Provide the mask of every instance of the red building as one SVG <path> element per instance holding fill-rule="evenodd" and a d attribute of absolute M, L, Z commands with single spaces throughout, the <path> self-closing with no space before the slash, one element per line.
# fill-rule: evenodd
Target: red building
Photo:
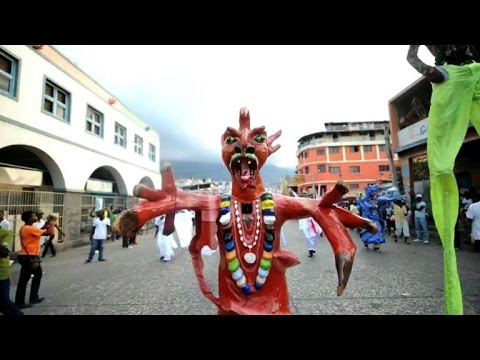
<path fill-rule="evenodd" d="M 325 123 L 326 131 L 305 135 L 298 140 L 297 156 L 298 160 L 297 172 L 302 180 L 297 182 L 298 192 L 323 193 L 331 189 L 340 180 L 349 187 L 350 191 L 346 196 L 356 196 L 363 191 L 367 184 L 389 182 L 391 178 L 390 166 L 385 143 L 384 129 L 389 127 L 389 121 L 375 121 L 370 122 Z"/>

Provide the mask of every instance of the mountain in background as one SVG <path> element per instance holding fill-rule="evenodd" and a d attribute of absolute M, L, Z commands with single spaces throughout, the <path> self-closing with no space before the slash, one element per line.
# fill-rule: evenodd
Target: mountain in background
<path fill-rule="evenodd" d="M 170 161 L 173 166 L 173 171 L 175 179 L 194 178 L 198 179 L 209 178 L 213 181 L 231 181 L 231 176 L 223 162 L 213 163 L 206 163 L 190 161 L 175 161 Z M 284 168 L 273 165 L 267 164 L 263 166 L 260 172 L 264 185 L 273 184 L 278 184 L 285 175 L 292 175 L 296 172 L 294 168 Z"/>

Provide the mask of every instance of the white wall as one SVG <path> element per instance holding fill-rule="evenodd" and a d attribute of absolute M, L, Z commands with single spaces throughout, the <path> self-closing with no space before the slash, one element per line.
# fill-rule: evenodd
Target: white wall
<path fill-rule="evenodd" d="M 110 166 L 118 172 L 120 189 L 124 182 L 125 193 L 132 194 L 133 187 L 146 175 L 151 178 L 156 188 L 160 188 L 161 184 L 159 170 L 159 136 L 152 131 L 145 131 L 144 127 L 133 121 L 84 86 L 42 57 L 29 47 L 21 45 L 4 45 L 0 47 L 19 60 L 19 71 L 16 100 L 0 94 L 0 148 L 12 145 L 28 145 L 43 151 L 46 155 L 40 153 L 40 157 L 44 159 L 53 179 L 55 188 L 73 191 L 84 191 L 85 183 L 94 170 L 102 166 Z M 71 94 L 69 124 L 42 112 L 45 76 Z M 103 139 L 85 132 L 85 123 L 87 104 L 104 114 Z M 116 121 L 127 129 L 127 148 L 114 144 L 114 129 Z M 142 156 L 134 152 L 134 137 L 137 133 L 144 140 Z M 156 162 L 149 160 L 149 143 L 156 147 Z M 68 141 L 68 143 L 34 131 L 27 128 L 36 129 Z"/>
<path fill-rule="evenodd" d="M 159 139 L 157 134 L 152 131 L 146 132 L 144 128 L 131 120 L 81 84 L 45 59 L 29 47 L 22 45 L 1 45 L 2 48 L 17 58 L 20 63 L 17 100 L 0 95 L 0 115 L 42 130 L 51 132 L 71 141 L 103 152 L 158 173 L 159 165 Z M 64 122 L 42 112 L 44 84 L 45 76 L 71 94 L 70 123 Z M 87 104 L 104 114 L 103 139 L 85 132 L 85 123 Z M 115 121 L 127 128 L 127 149 L 114 144 L 114 131 Z M 86 153 L 80 153 L 74 147 L 66 154 L 62 148 L 63 144 L 59 143 L 52 149 L 56 154 L 68 155 L 73 160 L 86 157 L 90 160 Z M 144 139 L 143 156 L 134 153 L 134 137 L 136 133 Z M 156 146 L 156 162 L 151 161 L 148 156 L 149 142 Z M 29 132 L 23 135 L 25 143 L 30 143 L 36 134 Z M 0 133 L 4 132 L 4 123 L 0 122 Z M 109 164 L 105 159 L 99 162 Z M 0 147 L 4 146 L 4 142 L 0 142 Z"/>
<path fill-rule="evenodd" d="M 66 191 L 78 191 L 83 192 L 85 187 L 86 182 L 92 173 L 98 168 L 104 166 L 109 166 L 117 170 L 125 185 L 126 194 L 131 195 L 134 186 L 139 183 L 145 175 L 151 178 L 156 188 L 161 188 L 161 173 L 139 167 L 125 162 L 120 159 L 114 159 L 106 155 L 83 149 L 78 147 L 50 137 L 30 131 L 20 127 L 0 121 L 0 148 L 6 147 L 12 145 L 27 145 L 41 150 L 48 155 L 46 157 L 40 156 L 51 174 L 55 188 L 62 189 L 62 177 Z"/>

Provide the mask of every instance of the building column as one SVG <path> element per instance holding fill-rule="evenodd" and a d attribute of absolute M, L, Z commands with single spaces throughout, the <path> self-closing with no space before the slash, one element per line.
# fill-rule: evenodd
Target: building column
<path fill-rule="evenodd" d="M 75 247 L 83 244 L 81 237 L 80 228 L 81 219 L 82 197 L 83 193 L 78 193 L 66 192 L 64 196 L 64 206 L 63 221 L 62 228 L 66 235 L 64 245 L 65 248 L 71 247 Z"/>

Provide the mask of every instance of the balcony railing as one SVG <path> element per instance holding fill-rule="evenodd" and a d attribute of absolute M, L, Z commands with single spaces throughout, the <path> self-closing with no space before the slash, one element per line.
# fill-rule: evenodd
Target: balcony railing
<path fill-rule="evenodd" d="M 361 145 L 365 142 L 374 141 L 384 141 L 384 138 L 382 134 L 379 134 L 372 138 L 368 135 L 352 136 L 347 137 L 329 138 L 318 138 L 303 142 L 299 144 L 297 150 L 301 150 L 308 146 L 313 146 L 321 144 L 344 143 L 349 143 L 357 145 Z"/>

